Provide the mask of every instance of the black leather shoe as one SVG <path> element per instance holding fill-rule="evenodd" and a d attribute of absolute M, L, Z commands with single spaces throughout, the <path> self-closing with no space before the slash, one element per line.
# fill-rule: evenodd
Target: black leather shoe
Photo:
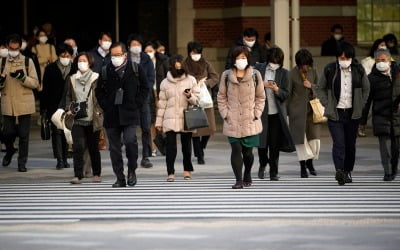
<path fill-rule="evenodd" d="M 352 179 L 351 172 L 349 171 L 345 171 L 345 173 L 344 177 L 345 183 L 352 183 Z"/>
<path fill-rule="evenodd" d="M 133 172 L 129 172 L 128 175 L 128 179 L 127 184 L 130 186 L 135 186 L 137 182 L 136 174 L 135 171 L 131 171 Z"/>
<path fill-rule="evenodd" d="M 385 174 L 383 178 L 383 181 L 392 181 L 393 179 L 392 175 L 390 174 Z"/>
<path fill-rule="evenodd" d="M 270 175 L 270 181 L 279 181 L 280 177 L 277 175 Z"/>
<path fill-rule="evenodd" d="M 243 186 L 246 187 L 250 187 L 252 184 L 252 180 L 251 176 L 246 176 L 246 174 L 243 180 Z"/>
<path fill-rule="evenodd" d="M 232 189 L 243 189 L 243 183 L 241 182 L 236 182 L 233 186 L 232 184 Z"/>
<path fill-rule="evenodd" d="M 258 175 L 259 179 L 264 179 L 265 177 L 265 167 L 260 166 L 259 168 Z"/>
<path fill-rule="evenodd" d="M 199 165 L 204 165 L 205 164 L 204 157 L 197 157 L 198 161 L 197 159 Z"/>
<path fill-rule="evenodd" d="M 314 160 L 310 159 L 306 161 L 306 166 L 309 171 L 310 175 L 317 176 L 317 173 L 313 165 L 313 161 Z"/>
<path fill-rule="evenodd" d="M 21 172 L 27 172 L 27 169 L 25 165 L 18 165 L 18 171 Z"/>
<path fill-rule="evenodd" d="M 148 158 L 145 158 L 141 160 L 141 166 L 145 168 L 149 168 L 153 167 L 153 165 Z"/>
<path fill-rule="evenodd" d="M 345 174 L 342 169 L 337 169 L 336 172 L 335 178 L 337 181 L 339 185 L 345 185 Z"/>
<path fill-rule="evenodd" d="M 117 188 L 126 187 L 126 185 L 125 181 L 119 181 L 117 180 L 112 186 L 113 188 Z"/>
<path fill-rule="evenodd" d="M 56 169 L 59 170 L 63 169 L 64 167 L 64 163 L 61 161 L 57 161 Z"/>
<path fill-rule="evenodd" d="M 13 149 L 12 150 L 7 152 L 3 158 L 2 162 L 2 166 L 6 166 L 10 165 L 12 158 L 12 157 L 16 151 L 17 150 Z"/>
<path fill-rule="evenodd" d="M 69 163 L 66 161 L 64 161 L 63 164 L 63 168 L 70 168 L 71 167 Z"/>

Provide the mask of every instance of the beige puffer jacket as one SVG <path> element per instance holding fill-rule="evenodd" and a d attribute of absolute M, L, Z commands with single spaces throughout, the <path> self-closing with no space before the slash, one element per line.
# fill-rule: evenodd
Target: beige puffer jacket
<path fill-rule="evenodd" d="M 241 138 L 254 135 L 261 133 L 262 129 L 261 115 L 263 111 L 266 97 L 262 78 L 259 72 L 250 67 L 246 71 L 246 72 L 239 84 L 236 74 L 236 69 L 233 69 L 224 71 L 221 77 L 217 99 L 218 101 L 218 108 L 222 118 L 224 119 L 223 130 L 223 134 L 230 137 Z M 254 83 L 253 76 L 253 72 L 257 78 L 257 83 Z"/>
<path fill-rule="evenodd" d="M 184 118 L 183 111 L 187 108 L 189 104 L 198 104 L 200 94 L 200 90 L 194 77 L 190 75 L 183 75 L 178 78 L 174 78 L 169 71 L 166 78 L 161 82 L 160 89 L 156 122 L 155 125 L 157 127 L 162 127 L 164 133 L 169 131 L 180 132 L 184 132 Z M 185 89 L 189 89 L 187 88 L 191 89 L 192 96 L 188 98 L 183 94 Z"/>

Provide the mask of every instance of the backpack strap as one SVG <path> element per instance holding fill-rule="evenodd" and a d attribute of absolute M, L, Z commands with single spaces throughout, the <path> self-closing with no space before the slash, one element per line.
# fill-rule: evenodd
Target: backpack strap
<path fill-rule="evenodd" d="M 258 85 L 258 79 L 256 75 L 256 72 L 253 71 L 253 75 L 252 76 L 254 84 L 254 88 L 255 87 Z M 228 78 L 230 71 L 231 70 L 228 70 L 226 75 L 225 76 L 225 80 L 226 88 L 228 88 L 229 84 Z"/>
<path fill-rule="evenodd" d="M 3 59 L 2 57 L 1 65 L 0 74 L 2 74 L 5 67 L 6 61 L 6 57 L 4 57 Z"/>

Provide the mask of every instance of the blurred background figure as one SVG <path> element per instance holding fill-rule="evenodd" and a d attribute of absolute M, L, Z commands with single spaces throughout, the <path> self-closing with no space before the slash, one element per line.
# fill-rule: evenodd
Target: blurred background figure
<path fill-rule="evenodd" d="M 331 34 L 329 38 L 322 43 L 321 48 L 321 56 L 335 56 L 338 46 L 339 43 L 344 40 L 343 32 L 343 28 L 342 25 L 338 24 L 334 24 L 331 28 Z"/>

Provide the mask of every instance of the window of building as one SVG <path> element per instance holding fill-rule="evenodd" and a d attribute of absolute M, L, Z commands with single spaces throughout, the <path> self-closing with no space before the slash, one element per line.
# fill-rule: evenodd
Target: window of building
<path fill-rule="evenodd" d="M 396 35 L 397 38 L 400 38 L 400 0 L 358 0 L 357 11 L 357 37 L 358 43 L 370 43 L 388 33 L 392 33 Z"/>

